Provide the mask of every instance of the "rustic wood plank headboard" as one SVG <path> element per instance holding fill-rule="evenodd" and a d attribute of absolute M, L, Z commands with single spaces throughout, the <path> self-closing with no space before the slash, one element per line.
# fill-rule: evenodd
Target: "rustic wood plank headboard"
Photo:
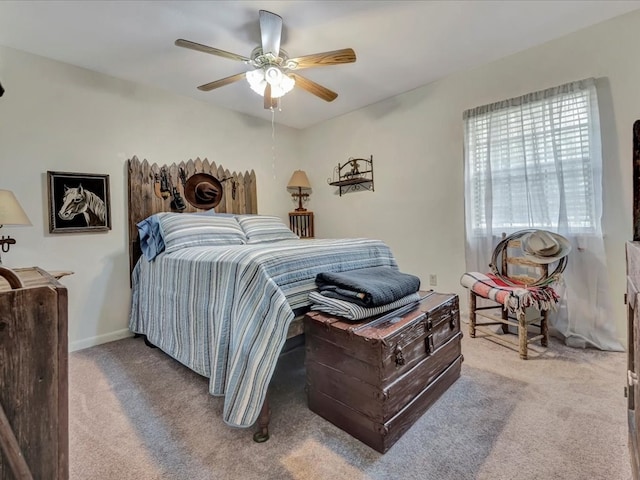
<path fill-rule="evenodd" d="M 141 161 L 135 156 L 128 160 L 128 221 L 130 273 L 141 255 L 141 253 L 136 224 L 154 213 L 175 211 L 170 196 L 165 199 L 155 194 L 164 169 L 171 191 L 174 187 L 184 200 L 183 181 L 196 173 L 207 173 L 221 181 L 224 189 L 224 194 L 220 203 L 215 207 L 215 211 L 221 213 L 256 214 L 258 210 L 257 201 L 256 179 L 254 171 L 241 173 L 232 172 L 205 159 L 199 159 L 165 165 L 150 164 L 146 159 Z M 203 211 L 194 207 L 185 201 L 186 208 L 181 212 L 192 212 Z"/>

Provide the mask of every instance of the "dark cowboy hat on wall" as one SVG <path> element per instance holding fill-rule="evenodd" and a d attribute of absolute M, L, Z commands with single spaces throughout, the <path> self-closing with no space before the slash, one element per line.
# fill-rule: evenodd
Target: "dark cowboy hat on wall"
<path fill-rule="evenodd" d="M 223 192 L 223 187 L 220 181 L 212 175 L 204 173 L 197 173 L 188 178 L 184 187 L 184 195 L 187 201 L 193 206 L 197 208 L 207 210 L 213 208 L 219 204 L 222 198 Z"/>

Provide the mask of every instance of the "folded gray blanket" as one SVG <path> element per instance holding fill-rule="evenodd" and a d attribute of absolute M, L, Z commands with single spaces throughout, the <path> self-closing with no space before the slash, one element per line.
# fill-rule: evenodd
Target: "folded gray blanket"
<path fill-rule="evenodd" d="M 418 291 L 420 286 L 420 279 L 416 276 L 400 272 L 390 267 L 374 267 L 337 273 L 329 272 L 320 273 L 316 277 L 316 284 L 321 294 L 327 297 L 348 301 L 364 307 L 375 307 L 391 303 Z"/>

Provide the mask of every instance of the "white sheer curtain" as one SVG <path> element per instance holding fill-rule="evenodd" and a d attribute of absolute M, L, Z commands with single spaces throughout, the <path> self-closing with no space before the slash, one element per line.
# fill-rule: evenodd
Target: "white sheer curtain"
<path fill-rule="evenodd" d="M 563 337 L 568 345 L 579 347 L 594 347 L 606 350 L 624 350 L 617 338 L 613 319 L 601 225 L 602 203 L 602 158 L 598 104 L 594 79 L 588 79 L 465 111 L 465 179 L 466 265 L 467 271 L 487 272 L 493 250 L 503 232 L 509 234 L 522 229 L 539 228 L 557 232 L 568 238 L 573 246 L 563 278 L 563 284 L 555 288 L 563 297 L 559 309 L 550 319 L 552 329 Z"/>

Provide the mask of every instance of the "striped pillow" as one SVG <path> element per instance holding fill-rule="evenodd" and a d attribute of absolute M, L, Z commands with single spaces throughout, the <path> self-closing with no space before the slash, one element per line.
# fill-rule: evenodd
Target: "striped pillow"
<path fill-rule="evenodd" d="M 165 252 L 169 253 L 180 249 L 197 246 L 212 246 L 241 245 L 247 243 L 247 238 L 235 217 L 212 215 L 184 214 L 168 214 L 160 217 L 160 225 L 165 245 Z"/>
<path fill-rule="evenodd" d="M 242 228 L 248 240 L 247 243 L 251 244 L 272 242 L 286 240 L 298 239 L 300 238 L 287 227 L 279 217 L 262 215 L 238 216 L 238 221 Z"/>

